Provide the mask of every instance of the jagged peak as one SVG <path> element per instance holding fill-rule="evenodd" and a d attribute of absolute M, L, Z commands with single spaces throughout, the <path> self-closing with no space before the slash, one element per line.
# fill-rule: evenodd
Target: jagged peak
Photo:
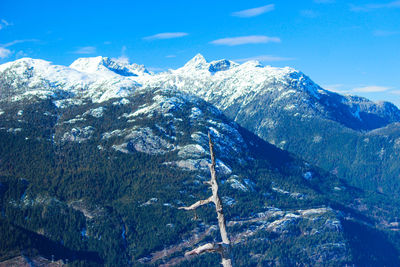
<path fill-rule="evenodd" d="M 113 70 L 114 69 L 121 69 L 124 67 L 123 64 L 114 61 L 107 57 L 97 56 L 98 57 L 79 58 L 72 63 L 69 67 L 76 70 L 83 72 L 90 73 L 95 73 Z"/>
<path fill-rule="evenodd" d="M 190 60 L 181 68 L 178 70 L 198 70 L 209 71 L 210 73 L 214 73 L 220 71 L 224 71 L 229 69 L 233 67 L 239 66 L 239 64 L 232 61 L 226 59 L 216 60 L 211 62 L 207 62 L 203 55 L 199 54 L 197 54 Z"/>
<path fill-rule="evenodd" d="M 204 57 L 204 56 L 199 53 L 196 55 L 184 65 L 184 68 L 199 69 L 205 69 L 207 66 L 208 68 L 208 63 Z"/>

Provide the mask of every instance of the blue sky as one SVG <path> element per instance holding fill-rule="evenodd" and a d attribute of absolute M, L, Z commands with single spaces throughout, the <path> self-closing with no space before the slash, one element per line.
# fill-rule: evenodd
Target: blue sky
<path fill-rule="evenodd" d="M 99 56 L 126 57 L 132 62 L 143 64 L 154 71 L 180 67 L 197 53 L 201 53 L 209 60 L 226 58 L 240 62 L 249 59 L 258 59 L 265 65 L 293 67 L 302 71 L 323 87 L 335 91 L 360 95 L 375 100 L 388 100 L 400 106 L 400 1 L 343 1 L 335 0 L 271 1 L 249 0 L 245 1 L 223 0 L 182 1 L 178 0 L 135 1 L 100 1 L 64 1 L 0 0 L 0 64 L 23 57 L 39 58 L 67 66 L 79 57 Z"/>

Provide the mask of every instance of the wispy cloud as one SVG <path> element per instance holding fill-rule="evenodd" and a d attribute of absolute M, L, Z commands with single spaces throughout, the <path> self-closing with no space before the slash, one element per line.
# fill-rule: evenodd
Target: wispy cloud
<path fill-rule="evenodd" d="M 268 5 L 262 6 L 260 7 L 243 10 L 235 12 L 234 11 L 231 15 L 236 17 L 240 17 L 244 18 L 251 17 L 259 16 L 260 15 L 274 10 L 275 9 L 275 5 L 274 4 L 270 4 Z"/>
<path fill-rule="evenodd" d="M 9 57 L 12 53 L 9 49 L 2 47 L 0 47 L 0 59 L 3 59 Z"/>
<path fill-rule="evenodd" d="M 284 61 L 288 61 L 295 60 L 295 58 L 283 57 L 276 56 L 270 55 L 261 55 L 257 56 L 245 58 L 242 58 L 234 60 L 235 61 L 239 62 L 243 62 L 255 60 L 262 62 L 271 62 Z"/>
<path fill-rule="evenodd" d="M 96 47 L 92 46 L 88 46 L 84 47 L 81 47 L 71 53 L 78 54 L 92 54 L 96 53 Z"/>
<path fill-rule="evenodd" d="M 184 32 L 166 32 L 164 33 L 159 33 L 151 36 L 143 37 L 144 40 L 155 40 L 170 39 L 183 37 L 188 35 L 188 33 Z"/>
<path fill-rule="evenodd" d="M 391 90 L 393 89 L 392 87 L 373 85 L 354 87 L 350 85 L 340 84 L 329 84 L 325 85 L 322 85 L 322 89 L 323 88 L 330 91 L 336 92 L 341 94 L 345 94 L 366 93 L 381 93 L 383 92 L 397 94 L 395 90 Z M 400 95 L 400 91 L 398 91 L 399 93 Z"/>
<path fill-rule="evenodd" d="M 313 10 L 301 10 L 300 13 L 303 17 L 311 18 L 315 18 L 319 16 L 319 13 Z"/>
<path fill-rule="evenodd" d="M 167 55 L 166 58 L 175 58 L 177 56 L 175 55 Z"/>
<path fill-rule="evenodd" d="M 379 30 L 375 30 L 374 32 L 373 30 L 373 35 L 379 37 L 384 37 L 396 35 L 400 34 L 400 31 L 389 31 Z"/>
<path fill-rule="evenodd" d="M 119 61 L 120 62 L 125 64 L 129 64 L 129 58 L 126 54 L 127 47 L 124 44 L 121 49 L 121 53 L 120 57 L 116 58 L 115 60 Z"/>
<path fill-rule="evenodd" d="M 366 93 L 383 92 L 387 91 L 391 89 L 391 87 L 379 86 L 373 85 L 369 85 L 371 86 L 358 87 L 351 90 L 353 92 Z"/>
<path fill-rule="evenodd" d="M 17 59 L 25 57 L 29 56 L 28 55 L 26 52 L 21 50 L 22 51 L 18 51 L 15 55 L 15 56 Z"/>
<path fill-rule="evenodd" d="M 39 42 L 39 40 L 37 39 L 24 39 L 22 40 L 16 40 L 6 43 L 2 45 L 0 45 L 0 46 L 4 47 L 8 47 L 18 44 L 28 42 Z"/>
<path fill-rule="evenodd" d="M 8 49 L 8 48 L 17 44 L 28 42 L 37 42 L 40 40 L 34 39 L 27 39 L 23 40 L 15 40 L 4 44 L 0 44 L 0 59 L 3 59 L 8 57 L 12 55 L 15 52 Z M 20 54 L 18 51 L 17 56 Z M 24 55 L 26 55 L 25 52 Z"/>
<path fill-rule="evenodd" d="M 7 27 L 12 25 L 13 24 L 9 22 L 4 19 L 1 19 L 0 22 L 0 30 L 1 30 Z"/>
<path fill-rule="evenodd" d="M 220 45 L 234 46 L 238 45 L 251 44 L 270 43 L 271 42 L 276 43 L 280 43 L 281 42 L 280 38 L 276 37 L 270 37 L 262 35 L 254 35 L 252 36 L 247 36 L 235 37 L 218 39 L 210 42 L 211 44 Z"/>
<path fill-rule="evenodd" d="M 391 1 L 393 2 L 381 3 L 374 3 L 362 5 L 355 5 L 351 4 L 350 6 L 350 10 L 352 11 L 359 12 L 366 12 L 379 9 L 392 8 L 400 8 L 400 1 Z"/>
<path fill-rule="evenodd" d="M 394 90 L 389 92 L 391 93 L 392 94 L 400 95 L 400 90 Z"/>

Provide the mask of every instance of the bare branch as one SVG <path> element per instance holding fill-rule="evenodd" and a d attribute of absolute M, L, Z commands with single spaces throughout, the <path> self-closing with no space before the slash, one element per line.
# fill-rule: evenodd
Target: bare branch
<path fill-rule="evenodd" d="M 188 207 L 179 207 L 179 209 L 189 210 L 193 210 L 199 207 L 200 206 L 205 205 L 209 203 L 213 202 L 213 198 L 212 196 L 207 199 L 198 201 L 190 206 Z"/>
<path fill-rule="evenodd" d="M 209 181 L 203 181 L 203 184 L 210 185 L 211 187 L 211 182 Z"/>
<path fill-rule="evenodd" d="M 192 250 L 185 253 L 185 256 L 194 255 L 198 255 L 207 252 L 215 252 L 222 253 L 222 251 L 223 247 L 222 247 L 221 243 L 208 243 L 206 244 L 201 246 L 197 248 Z"/>

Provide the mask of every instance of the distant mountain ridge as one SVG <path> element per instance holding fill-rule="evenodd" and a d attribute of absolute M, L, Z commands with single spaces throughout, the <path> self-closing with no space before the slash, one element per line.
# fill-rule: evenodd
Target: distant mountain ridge
<path fill-rule="evenodd" d="M 258 98 L 265 98 L 263 104 L 268 105 L 273 109 L 282 109 L 290 113 L 294 116 L 317 116 L 336 121 L 352 129 L 359 130 L 369 130 L 383 127 L 391 123 L 400 121 L 400 111 L 396 106 L 388 102 L 375 103 L 365 98 L 353 96 L 343 96 L 323 89 L 302 73 L 289 67 L 282 68 L 264 67 L 257 61 L 251 61 L 241 64 L 226 60 L 219 60 L 208 63 L 202 55 L 198 54 L 181 68 L 157 74 L 152 73 L 143 66 L 105 57 L 85 58 L 79 58 L 68 67 L 54 65 L 46 61 L 26 58 L 0 65 L 0 73 L 7 79 L 15 79 L 14 84 L 18 88 L 17 82 L 27 83 L 30 88 L 41 87 L 48 88 L 48 92 L 41 91 L 44 95 L 59 89 L 73 93 L 77 96 L 91 98 L 95 101 L 105 101 L 113 97 L 126 96 L 138 89 L 149 87 L 159 87 L 174 88 L 195 94 L 212 103 L 228 113 L 249 112 L 245 109 Z M 108 87 L 106 92 L 98 92 L 104 85 Z"/>

